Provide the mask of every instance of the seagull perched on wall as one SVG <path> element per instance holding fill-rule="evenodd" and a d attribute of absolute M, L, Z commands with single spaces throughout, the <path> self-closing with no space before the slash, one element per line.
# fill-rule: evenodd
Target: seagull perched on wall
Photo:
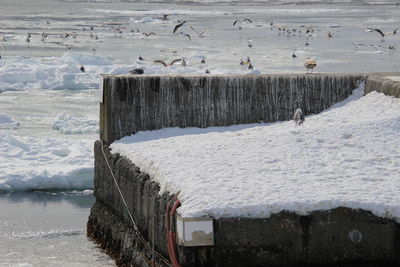
<path fill-rule="evenodd" d="M 296 126 L 299 125 L 297 126 L 302 126 L 303 122 L 304 124 L 305 118 L 305 117 L 301 109 L 299 108 L 297 108 L 295 112 L 293 118 L 294 123 L 295 121 Z"/>
<path fill-rule="evenodd" d="M 316 61 L 310 58 L 306 58 L 305 61 L 304 66 L 306 67 L 307 71 L 308 74 L 309 72 L 310 68 L 311 70 L 311 74 L 313 71 L 313 70 L 317 65 Z"/>

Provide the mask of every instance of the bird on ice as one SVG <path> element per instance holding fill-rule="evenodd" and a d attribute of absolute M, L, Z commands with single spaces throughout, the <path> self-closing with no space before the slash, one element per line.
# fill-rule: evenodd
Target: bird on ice
<path fill-rule="evenodd" d="M 310 68 L 311 70 L 311 74 L 313 71 L 313 70 L 317 65 L 316 61 L 310 58 L 306 58 L 305 61 L 304 66 L 306 67 L 307 71 L 308 74 L 309 72 Z"/>
<path fill-rule="evenodd" d="M 293 118 L 294 123 L 295 121 L 296 126 L 299 125 L 297 126 L 302 126 L 303 122 L 304 124 L 305 118 L 305 117 L 301 109 L 299 108 L 297 108 L 295 112 Z"/>
<path fill-rule="evenodd" d="M 158 19 L 165 21 L 170 19 L 168 19 L 169 14 L 163 14 L 163 16 Z"/>
<path fill-rule="evenodd" d="M 83 65 L 82 64 L 80 68 L 81 72 L 85 72 L 85 69 Z"/>
<path fill-rule="evenodd" d="M 144 69 L 142 68 L 136 68 L 128 72 L 131 74 L 143 74 L 144 73 Z"/>

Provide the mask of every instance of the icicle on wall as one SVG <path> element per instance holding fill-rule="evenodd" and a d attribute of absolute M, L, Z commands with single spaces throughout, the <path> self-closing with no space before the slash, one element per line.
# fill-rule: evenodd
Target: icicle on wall
<path fill-rule="evenodd" d="M 220 126 L 259 122 L 270 122 L 291 119 L 295 110 L 300 107 L 305 114 L 317 113 L 344 99 L 350 95 L 352 91 L 365 77 L 360 75 L 331 74 L 333 75 L 248 75 L 224 76 L 175 76 L 171 75 L 155 76 L 118 76 L 108 75 L 104 76 L 104 101 L 101 105 L 100 118 L 101 139 L 109 143 L 124 136 L 143 130 L 152 130 L 167 127 L 197 127 Z"/>

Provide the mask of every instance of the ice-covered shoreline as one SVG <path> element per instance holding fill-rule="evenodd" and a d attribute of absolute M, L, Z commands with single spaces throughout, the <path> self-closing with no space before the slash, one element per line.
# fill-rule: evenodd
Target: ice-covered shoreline
<path fill-rule="evenodd" d="M 351 208 L 368 210 L 378 216 L 400 220 L 400 194 L 398 170 L 400 165 L 399 122 L 400 100 L 374 92 L 363 97 L 360 88 L 347 100 L 320 114 L 307 117 L 304 127 L 294 127 L 293 122 L 280 122 L 269 124 L 258 124 L 201 129 L 193 128 L 181 129 L 173 128 L 140 132 L 115 142 L 111 145 L 112 153 L 118 153 L 129 158 L 161 186 L 161 192 L 168 191 L 172 193 L 180 192 L 179 196 L 182 204 L 178 212 L 185 217 L 199 216 L 228 217 L 266 217 L 284 210 L 305 214 L 315 210 L 326 210 L 342 206 Z"/>
<path fill-rule="evenodd" d="M 0 132 L 0 191 L 41 190 L 48 190 L 53 189 L 58 190 L 93 189 L 93 155 L 92 151 L 93 141 L 89 140 L 74 140 L 51 138 L 17 137 L 5 132 Z"/>
<path fill-rule="evenodd" d="M 186 62 L 192 66 L 184 66 L 180 63 L 167 67 L 154 63 L 150 60 L 143 61 L 137 60 L 131 64 L 127 64 L 117 59 L 110 57 L 103 57 L 87 53 L 75 52 L 66 52 L 60 57 L 3 57 L 0 63 L 0 93 L 5 91 L 14 90 L 46 89 L 51 90 L 76 90 L 95 89 L 99 88 L 100 75 L 105 73 L 110 74 L 127 74 L 135 68 L 144 68 L 146 74 L 185 74 L 204 73 L 207 67 L 200 64 L 201 59 L 206 56 L 195 54 L 186 58 Z M 220 68 L 213 68 L 213 74 L 236 74 L 261 73 L 257 70 L 249 70 L 246 68 L 238 68 L 237 70 Z M 85 66 L 85 73 L 80 70 L 81 66 Z"/>

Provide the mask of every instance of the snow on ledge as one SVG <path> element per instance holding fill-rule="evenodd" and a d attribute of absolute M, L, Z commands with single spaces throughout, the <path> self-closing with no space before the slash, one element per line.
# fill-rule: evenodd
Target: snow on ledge
<path fill-rule="evenodd" d="M 389 79 L 390 79 L 390 80 L 399 82 L 400 80 L 400 76 L 388 76 L 384 78 Z"/>
<path fill-rule="evenodd" d="M 319 114 L 306 117 L 304 127 L 296 127 L 292 121 L 266 124 L 251 124 L 226 127 L 194 128 L 170 128 L 153 131 L 143 131 L 115 142 L 111 146 L 113 153 L 119 153 L 129 158 L 161 186 L 161 191 L 181 192 L 179 196 L 182 204 L 178 212 L 184 217 L 196 217 L 207 215 L 215 218 L 226 217 L 238 217 L 263 218 L 285 210 L 307 215 L 310 211 L 332 209 L 340 206 L 344 207 L 365 209 L 380 217 L 393 218 L 400 223 L 400 99 L 373 92 L 363 97 L 361 87 L 348 99 Z"/>

